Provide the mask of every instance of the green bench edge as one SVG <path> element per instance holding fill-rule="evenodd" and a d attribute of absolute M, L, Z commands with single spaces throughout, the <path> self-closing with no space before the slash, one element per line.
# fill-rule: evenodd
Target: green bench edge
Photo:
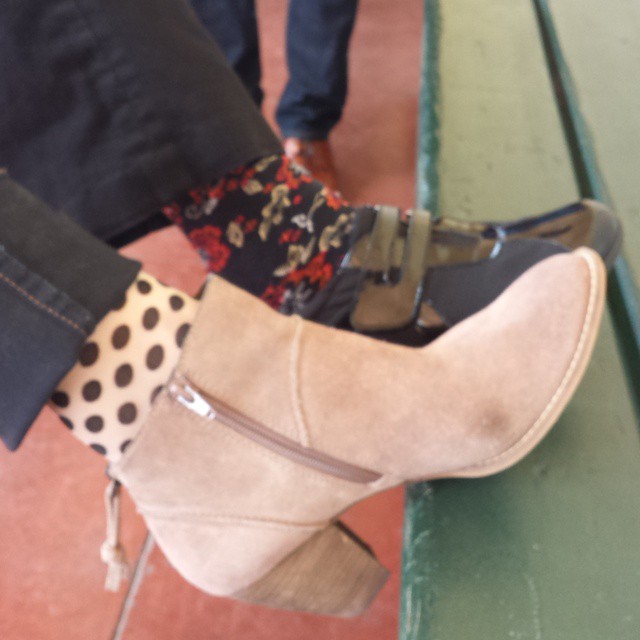
<path fill-rule="evenodd" d="M 546 0 L 531 0 L 536 14 L 549 74 L 556 93 L 556 103 L 567 142 L 577 186 L 582 197 L 597 199 L 611 206 L 611 198 L 600 170 L 587 124 L 581 112 L 571 74 L 564 58 L 551 13 Z M 439 94 L 440 21 L 440 0 L 424 0 L 425 12 L 425 25 L 422 44 L 422 66 L 418 131 L 416 188 L 418 207 L 425 208 L 438 217 L 439 176 L 437 167 L 440 148 Z M 428 578 L 428 567 L 423 567 L 424 576 L 416 580 L 416 561 L 429 553 L 429 537 L 420 534 L 427 530 L 432 496 L 429 483 L 419 483 L 407 487 L 402 554 L 402 576 L 399 624 L 399 636 L 404 640 L 419 640 L 412 631 L 419 632 L 422 640 L 430 624 L 418 611 L 424 598 L 413 594 L 413 586 Z M 608 303 L 611 311 L 617 343 L 636 415 L 640 418 L 640 298 L 637 286 L 624 254 L 616 262 L 609 279 Z"/>

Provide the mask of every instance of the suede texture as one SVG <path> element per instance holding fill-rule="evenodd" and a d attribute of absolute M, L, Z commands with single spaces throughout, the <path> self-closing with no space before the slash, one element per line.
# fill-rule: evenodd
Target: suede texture
<path fill-rule="evenodd" d="M 509 449 L 532 427 L 560 385 L 575 354 L 591 295 L 592 275 L 588 263 L 574 254 L 562 254 L 543 261 L 511 285 L 493 304 L 449 330 L 429 346 L 422 349 L 404 348 L 402 356 L 395 345 L 370 340 L 367 348 L 357 345 L 349 334 L 326 328 L 306 327 L 301 341 L 298 383 L 307 420 L 312 427 L 311 446 L 379 471 L 413 480 L 455 474 L 455 470 L 478 464 Z M 354 383 L 347 390 L 341 385 L 335 371 Z M 340 422 L 336 419 L 329 407 L 340 407 Z"/>
<path fill-rule="evenodd" d="M 186 579 L 209 593 L 228 596 L 250 585 L 352 503 L 405 480 L 484 474 L 515 464 L 544 435 L 572 393 L 588 361 L 603 306 L 605 277 L 601 260 L 590 250 L 550 257 L 527 272 L 485 310 L 464 321 L 429 346 L 418 349 L 397 346 L 279 314 L 246 293 L 216 278 L 208 284 L 177 370 L 204 392 L 274 431 L 310 448 L 383 474 L 375 483 L 360 484 L 343 480 L 292 461 L 231 430 L 217 420 L 199 417 L 173 399 L 166 390 L 160 394 L 141 432 L 121 461 L 110 470 L 130 491 L 162 550 Z"/>

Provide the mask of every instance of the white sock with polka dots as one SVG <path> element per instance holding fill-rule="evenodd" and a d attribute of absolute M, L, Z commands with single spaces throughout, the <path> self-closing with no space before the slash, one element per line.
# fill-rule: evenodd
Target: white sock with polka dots
<path fill-rule="evenodd" d="M 113 462 L 118 460 L 135 437 L 147 414 L 155 396 L 168 379 L 178 360 L 182 345 L 196 312 L 197 301 L 176 289 L 163 285 L 150 275 L 141 273 L 127 291 L 124 301 L 120 308 L 109 313 L 98 325 L 83 347 L 78 362 L 60 383 L 51 398 L 50 405 L 77 438 Z"/>

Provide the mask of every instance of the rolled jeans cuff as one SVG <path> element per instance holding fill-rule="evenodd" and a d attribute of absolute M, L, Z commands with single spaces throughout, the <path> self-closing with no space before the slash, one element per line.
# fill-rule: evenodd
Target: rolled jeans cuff
<path fill-rule="evenodd" d="M 42 203 L 6 177 L 0 177 L 0 438 L 10 450 L 16 449 L 60 380 L 75 364 L 84 343 L 102 317 L 121 302 L 127 289 L 139 271 L 139 264 L 123 257 L 85 232 L 62 214 L 54 214 Z"/>

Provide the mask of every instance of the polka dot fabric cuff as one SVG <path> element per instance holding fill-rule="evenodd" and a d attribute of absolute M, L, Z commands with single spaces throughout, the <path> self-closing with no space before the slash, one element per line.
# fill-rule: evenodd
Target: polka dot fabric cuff
<path fill-rule="evenodd" d="M 118 460 L 135 437 L 147 414 L 154 398 L 169 377 L 179 358 L 182 345 L 196 312 L 197 302 L 182 292 L 162 284 L 148 274 L 142 273 L 128 289 L 120 307 L 107 315 L 98 325 L 83 347 L 78 362 L 61 382 L 52 397 L 50 404 L 73 434 L 86 444 L 113 462 Z"/>

